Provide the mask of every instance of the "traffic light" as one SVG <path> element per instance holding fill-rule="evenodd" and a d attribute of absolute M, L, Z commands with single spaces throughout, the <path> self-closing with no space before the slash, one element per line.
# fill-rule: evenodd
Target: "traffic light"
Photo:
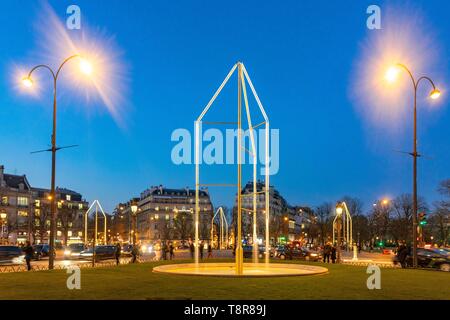
<path fill-rule="evenodd" d="M 426 213 L 424 212 L 419 213 L 418 218 L 420 227 L 421 226 L 423 226 L 427 224 L 426 215 Z"/>

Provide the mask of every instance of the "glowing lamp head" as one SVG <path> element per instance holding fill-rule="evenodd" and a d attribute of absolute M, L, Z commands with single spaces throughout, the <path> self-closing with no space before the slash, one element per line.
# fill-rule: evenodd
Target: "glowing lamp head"
<path fill-rule="evenodd" d="M 24 77 L 22 80 L 23 85 L 28 88 L 31 87 L 32 87 L 33 83 L 33 82 L 30 77 L 26 76 L 28 77 Z"/>
<path fill-rule="evenodd" d="M 343 209 L 341 205 L 340 204 L 336 206 L 336 213 L 337 215 L 341 215 L 343 213 Z"/>
<path fill-rule="evenodd" d="M 400 71 L 398 67 L 396 66 L 392 66 L 386 71 L 385 76 L 385 78 L 387 82 L 392 83 L 396 81 L 398 77 L 398 75 Z"/>
<path fill-rule="evenodd" d="M 430 98 L 434 100 L 438 99 L 440 97 L 441 93 L 438 89 L 434 89 L 430 94 Z"/>
<path fill-rule="evenodd" d="M 79 67 L 80 67 L 81 72 L 87 75 L 91 75 L 93 71 L 93 68 L 91 63 L 85 59 L 81 58 L 80 61 Z"/>

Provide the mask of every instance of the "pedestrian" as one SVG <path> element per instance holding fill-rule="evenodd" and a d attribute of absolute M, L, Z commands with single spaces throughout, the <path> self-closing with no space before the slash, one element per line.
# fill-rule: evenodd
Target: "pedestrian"
<path fill-rule="evenodd" d="M 336 263 L 336 246 L 332 246 L 331 249 L 331 254 L 330 252 L 332 262 L 333 264 Z"/>
<path fill-rule="evenodd" d="M 402 243 L 399 247 L 397 251 L 397 257 L 400 264 L 402 268 L 406 268 L 406 261 L 408 254 L 408 249 L 404 243 Z"/>
<path fill-rule="evenodd" d="M 172 243 L 172 241 L 169 245 L 169 250 L 170 260 L 174 259 L 174 247 Z"/>
<path fill-rule="evenodd" d="M 212 254 L 212 246 L 210 243 L 208 246 L 208 250 L 207 248 L 208 252 L 208 258 L 212 258 L 213 257 Z"/>
<path fill-rule="evenodd" d="M 189 241 L 189 246 L 191 255 L 191 259 L 194 259 L 195 249 L 194 245 L 192 241 Z"/>
<path fill-rule="evenodd" d="M 30 241 L 26 241 L 26 245 L 24 246 L 22 250 L 23 250 L 25 254 L 25 258 L 27 266 L 27 270 L 29 271 L 32 269 L 31 264 L 31 260 L 33 257 L 33 255 L 34 251 L 32 246 L 31 245 Z"/>
<path fill-rule="evenodd" d="M 167 242 L 165 241 L 163 241 L 162 254 L 163 260 L 167 260 L 167 250 L 168 252 Z"/>
<path fill-rule="evenodd" d="M 325 244 L 323 252 L 323 262 L 325 263 L 329 263 L 330 261 L 330 257 L 331 251 L 330 244 L 328 243 L 326 244 Z"/>
<path fill-rule="evenodd" d="M 161 245 L 159 241 L 155 244 L 155 258 L 153 258 L 157 261 L 161 260 Z"/>
<path fill-rule="evenodd" d="M 204 243 L 202 240 L 199 247 L 200 254 L 200 258 L 201 260 L 203 259 L 203 255 Z"/>
<path fill-rule="evenodd" d="M 115 257 L 116 261 L 116 265 L 119 265 L 120 264 L 121 248 L 120 243 L 117 243 L 116 246 Z"/>
<path fill-rule="evenodd" d="M 131 263 L 135 263 L 137 261 L 138 251 L 138 247 L 135 245 L 132 246 L 131 254 L 132 256 Z"/>

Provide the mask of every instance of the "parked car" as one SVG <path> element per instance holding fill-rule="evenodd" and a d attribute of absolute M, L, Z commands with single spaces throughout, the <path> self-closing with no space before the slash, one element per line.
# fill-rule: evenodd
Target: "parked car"
<path fill-rule="evenodd" d="M 23 264 L 25 260 L 25 255 L 21 248 L 17 246 L 0 246 L 0 264 Z"/>
<path fill-rule="evenodd" d="M 279 246 L 277 249 L 276 253 L 276 257 L 277 257 L 283 260 L 286 259 L 292 260 L 294 259 L 298 259 L 310 261 L 318 261 L 322 258 L 320 253 L 301 247 L 293 247 L 286 245 L 284 246 Z"/>
<path fill-rule="evenodd" d="M 85 250 L 86 248 L 84 244 L 82 243 L 74 243 L 76 244 L 71 244 L 66 247 L 64 251 L 64 258 L 65 260 L 74 259 L 79 259 L 81 255 L 81 252 Z"/>
<path fill-rule="evenodd" d="M 244 258 L 252 258 L 253 256 L 253 246 L 251 245 L 247 245 L 243 246 L 243 254 Z M 258 246 L 258 258 L 262 259 L 265 255 L 265 247 L 263 246 Z"/>
<path fill-rule="evenodd" d="M 417 248 L 418 266 L 422 268 L 433 268 L 449 272 L 450 270 L 450 256 L 446 253 L 442 253 L 441 251 L 433 249 Z M 413 266 L 412 255 L 408 255 L 406 259 L 406 266 Z"/>
<path fill-rule="evenodd" d="M 110 245 L 104 245 L 100 246 L 96 246 L 95 249 L 95 260 L 97 261 L 102 260 L 113 259 L 115 258 L 116 246 Z M 81 251 L 80 256 L 81 259 L 87 259 L 92 260 L 93 252 L 94 252 L 92 248 L 89 248 L 89 249 Z"/>

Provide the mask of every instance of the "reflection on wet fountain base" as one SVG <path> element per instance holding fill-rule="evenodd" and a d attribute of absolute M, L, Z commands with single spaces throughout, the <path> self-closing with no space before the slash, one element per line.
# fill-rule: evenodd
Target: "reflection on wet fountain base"
<path fill-rule="evenodd" d="M 208 276 L 225 277 L 275 277 L 298 276 L 317 275 L 327 273 L 328 269 L 323 267 L 297 264 L 290 264 L 286 263 L 282 264 L 276 263 L 271 263 L 267 265 L 263 263 L 256 264 L 254 263 L 244 263 L 244 275 L 236 275 L 235 268 L 235 263 L 201 263 L 197 265 L 194 262 L 189 264 L 175 264 L 158 266 L 153 268 L 153 272 L 181 275 Z"/>

